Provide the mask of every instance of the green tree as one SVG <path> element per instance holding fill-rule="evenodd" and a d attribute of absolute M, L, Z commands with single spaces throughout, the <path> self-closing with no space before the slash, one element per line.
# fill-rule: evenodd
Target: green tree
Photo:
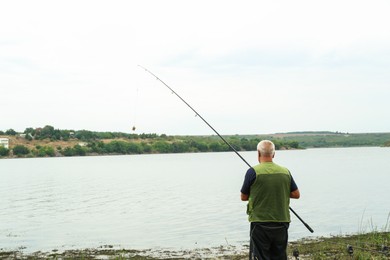
<path fill-rule="evenodd" d="M 29 127 L 28 129 L 27 127 L 23 133 L 27 135 L 27 134 L 31 134 L 33 137 L 35 134 L 35 130 L 33 128 Z"/>
<path fill-rule="evenodd" d="M 55 149 L 52 147 L 47 147 L 46 150 L 46 154 L 51 157 L 54 157 L 55 155 Z"/>
<path fill-rule="evenodd" d="M 36 148 L 38 149 L 34 151 L 34 154 L 39 157 L 45 157 L 46 155 L 46 153 L 44 147 L 38 147 L 40 148 Z"/>
<path fill-rule="evenodd" d="M 76 145 L 73 147 L 74 151 L 74 155 L 83 156 L 85 156 L 87 152 L 87 149 L 86 148 L 79 145 Z"/>
<path fill-rule="evenodd" d="M 75 153 L 74 149 L 70 147 L 66 147 L 62 152 L 63 155 L 66 156 L 74 156 L 75 154 Z"/>
<path fill-rule="evenodd" d="M 85 130 L 80 130 L 76 132 L 75 137 L 80 140 L 86 141 L 95 140 L 93 139 L 98 139 L 98 138 L 97 134 L 91 131 Z"/>
<path fill-rule="evenodd" d="M 16 131 L 12 129 L 7 129 L 9 130 L 6 130 L 5 134 L 7 135 L 11 135 L 14 136 L 18 133 Z"/>
<path fill-rule="evenodd" d="M 299 147 L 299 142 L 295 141 L 291 141 L 289 144 L 291 148 L 298 149 Z"/>
<path fill-rule="evenodd" d="M 55 140 L 61 140 L 61 131 L 59 129 L 55 129 L 57 130 L 54 130 L 50 138 L 52 141 Z"/>
<path fill-rule="evenodd" d="M 141 146 L 144 153 L 151 153 L 152 149 L 152 146 L 150 144 L 143 142 L 141 142 Z"/>
<path fill-rule="evenodd" d="M 42 129 L 40 133 L 41 139 L 47 139 L 45 138 L 51 139 L 54 134 L 55 130 L 53 126 L 47 125 L 43 128 Z"/>
<path fill-rule="evenodd" d="M 172 151 L 172 146 L 168 143 L 164 141 L 158 141 L 152 144 L 153 151 L 155 151 L 159 153 L 171 153 Z"/>
<path fill-rule="evenodd" d="M 100 133 L 97 133 L 96 135 L 98 139 L 111 139 L 115 138 L 114 134 L 109 132 L 104 132 Z"/>
<path fill-rule="evenodd" d="M 141 145 L 140 145 L 136 143 L 128 143 L 127 146 L 127 153 L 132 154 L 138 154 L 142 153 L 143 150 Z"/>
<path fill-rule="evenodd" d="M 211 143 L 210 142 L 209 146 L 211 150 L 211 151 L 215 152 L 219 152 L 226 151 L 230 149 L 225 143 L 219 142 L 215 142 L 215 141 Z"/>
<path fill-rule="evenodd" d="M 94 153 L 103 154 L 104 152 L 104 143 L 102 142 L 89 142 L 91 143 L 87 143 L 89 144 L 87 145 L 90 151 L 90 152 Z"/>
<path fill-rule="evenodd" d="M 197 152 L 205 152 L 209 151 L 209 147 L 206 142 L 204 142 L 200 140 L 194 141 L 196 140 L 192 140 L 191 142 L 190 140 L 190 145 L 196 153 Z"/>
<path fill-rule="evenodd" d="M 239 141 L 241 141 L 241 148 L 245 151 L 255 151 L 257 149 L 257 145 L 259 141 L 260 140 L 255 139 L 251 139 L 243 138 Z"/>
<path fill-rule="evenodd" d="M 113 141 L 105 145 L 105 150 L 107 153 L 111 153 L 126 154 L 127 152 L 127 147 L 125 142 L 123 141 Z"/>
<path fill-rule="evenodd" d="M 59 130 L 60 134 L 60 140 L 68 141 L 70 139 L 71 135 L 70 133 L 75 131 L 67 130 Z"/>
<path fill-rule="evenodd" d="M 188 143 L 181 141 L 177 141 L 173 143 L 172 144 L 172 152 L 175 153 L 183 153 L 188 152 L 190 147 Z"/>
<path fill-rule="evenodd" d="M 40 157 L 44 157 L 48 156 L 51 157 L 55 156 L 55 151 L 53 147 L 47 146 L 43 146 L 41 147 L 37 147 L 37 150 L 36 155 Z"/>
<path fill-rule="evenodd" d="M 29 133 L 25 135 L 25 139 L 29 141 L 33 140 L 33 138 L 31 134 Z"/>

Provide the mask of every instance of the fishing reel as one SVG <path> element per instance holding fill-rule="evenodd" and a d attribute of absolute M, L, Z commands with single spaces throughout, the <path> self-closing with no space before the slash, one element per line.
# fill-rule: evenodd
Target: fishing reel
<path fill-rule="evenodd" d="M 389 254 L 389 247 L 384 245 L 382 245 L 381 248 L 382 253 L 386 256 L 390 255 Z"/>
<path fill-rule="evenodd" d="M 296 258 L 294 259 L 299 259 L 299 250 L 298 249 L 294 249 L 293 252 L 293 256 Z"/>
<path fill-rule="evenodd" d="M 348 254 L 352 257 L 354 251 L 352 245 L 347 245 L 347 250 Z"/>

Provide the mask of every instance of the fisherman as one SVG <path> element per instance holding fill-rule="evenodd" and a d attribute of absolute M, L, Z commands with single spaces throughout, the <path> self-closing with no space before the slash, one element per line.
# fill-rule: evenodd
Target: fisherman
<path fill-rule="evenodd" d="M 268 140 L 263 140 L 257 144 L 258 159 L 259 164 L 247 170 L 241 192 L 241 201 L 248 201 L 247 210 L 248 217 L 250 224 L 250 247 L 249 260 L 258 259 L 278 259 L 283 260 L 287 259 L 287 255 L 288 229 L 290 221 L 290 215 L 289 208 L 290 198 L 298 199 L 301 196 L 299 190 L 291 174 L 287 168 L 278 165 L 273 162 L 275 151 L 275 144 Z"/>

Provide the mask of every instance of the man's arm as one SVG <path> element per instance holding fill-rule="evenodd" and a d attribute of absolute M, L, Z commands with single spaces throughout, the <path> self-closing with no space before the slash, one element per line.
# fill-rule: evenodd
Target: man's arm
<path fill-rule="evenodd" d="M 249 168 L 246 173 L 243 185 L 241 189 L 241 200 L 244 201 L 248 201 L 249 197 L 250 190 L 250 186 L 252 185 L 256 178 L 256 173 L 253 168 Z"/>
<path fill-rule="evenodd" d="M 301 198 L 300 197 L 300 192 L 296 184 L 294 179 L 291 174 L 290 172 L 291 180 L 290 192 L 291 190 L 290 194 L 290 198 L 297 199 Z"/>

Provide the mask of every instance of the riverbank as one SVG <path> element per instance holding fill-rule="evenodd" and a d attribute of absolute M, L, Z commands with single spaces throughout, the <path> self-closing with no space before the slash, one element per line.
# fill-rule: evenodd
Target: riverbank
<path fill-rule="evenodd" d="M 217 135 L 201 136 L 172 136 L 152 134 L 135 134 L 112 132 L 99 132 L 84 130 L 59 130 L 49 125 L 42 128 L 28 128 L 21 134 L 11 129 L 4 132 L 0 130 L 0 158 L 21 158 L 44 157 L 75 156 L 98 155 L 131 154 L 178 153 L 211 152 L 220 152 L 233 150 Z M 259 140 L 269 139 L 274 142 L 277 150 L 335 147 L 367 147 L 390 146 L 390 133 L 348 133 L 321 131 L 319 132 L 303 132 L 256 135 L 224 135 L 224 139 L 238 151 L 255 151 Z"/>
<path fill-rule="evenodd" d="M 16 251 L 6 251 L 0 248 L 0 258 L 3 259 L 134 259 L 138 260 L 167 259 L 224 259 L 239 260 L 248 259 L 248 245 L 238 247 L 229 245 L 211 248 L 207 248 L 177 251 L 172 251 L 164 249 L 146 250 L 130 250 L 107 245 L 94 249 L 84 249 L 66 250 L 62 252 L 58 250 L 54 250 L 50 252 L 42 252 L 40 251 L 28 254 L 23 253 L 23 249 Z M 289 243 L 288 252 L 289 259 L 390 259 L 390 232 L 371 232 L 371 233 L 346 236 L 325 237 L 299 240 Z"/>
<path fill-rule="evenodd" d="M 113 155 L 142 154 L 190 153 L 207 152 L 222 152 L 231 151 L 231 148 L 222 141 L 219 137 L 213 136 L 169 136 L 163 135 L 159 136 L 150 134 L 148 135 L 133 135 L 105 138 L 77 136 L 77 135 L 63 139 L 57 139 L 49 138 L 39 139 L 27 138 L 22 135 L 10 136 L 0 135 L 0 158 L 22 158 L 76 156 Z M 225 139 L 236 151 L 255 151 L 258 143 L 261 139 L 256 136 L 249 139 L 235 136 L 226 136 Z M 274 140 L 275 145 L 277 150 L 282 150 L 301 149 L 298 143 L 293 141 Z"/>

